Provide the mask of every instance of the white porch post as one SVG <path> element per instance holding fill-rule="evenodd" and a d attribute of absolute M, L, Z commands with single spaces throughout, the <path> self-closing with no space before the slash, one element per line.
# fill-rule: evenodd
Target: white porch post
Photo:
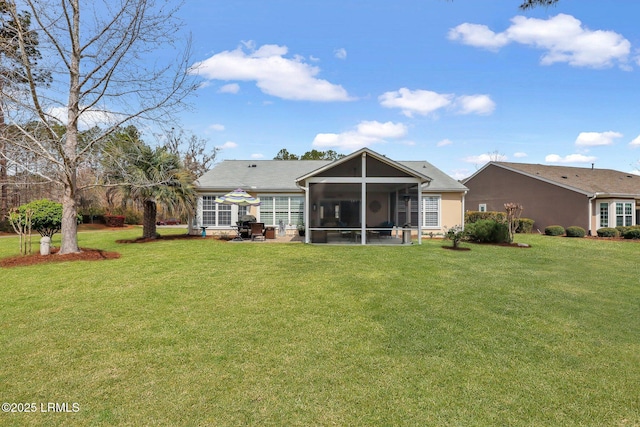
<path fill-rule="evenodd" d="M 361 198 L 362 202 L 361 207 L 361 244 L 364 245 L 368 243 L 366 237 L 366 211 L 367 207 L 366 196 L 366 179 L 367 175 L 366 168 L 366 153 L 362 153 L 361 162 L 362 175 L 361 178 Z"/>
<path fill-rule="evenodd" d="M 423 207 L 422 192 L 422 184 L 419 179 L 418 182 L 418 186 L 417 190 L 418 196 L 418 244 L 421 245 L 422 235 L 422 211 Z"/>
<path fill-rule="evenodd" d="M 304 209 L 304 219 L 305 235 L 304 239 L 305 243 L 310 243 L 309 219 L 310 217 L 309 208 L 310 206 L 309 183 L 305 181 L 304 189 L 305 196 Z"/>

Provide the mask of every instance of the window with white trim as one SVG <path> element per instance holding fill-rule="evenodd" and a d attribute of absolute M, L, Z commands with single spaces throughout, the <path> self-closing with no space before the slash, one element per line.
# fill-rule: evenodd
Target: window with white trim
<path fill-rule="evenodd" d="M 478 211 L 481 212 L 486 212 L 487 210 L 487 205 L 485 204 L 479 204 L 479 206 Z"/>
<path fill-rule="evenodd" d="M 303 222 L 304 202 L 304 198 L 299 196 L 272 196 L 260 195 L 260 221 L 269 226 L 278 226 L 281 220 L 285 226 L 295 226 Z"/>
<path fill-rule="evenodd" d="M 423 215 L 422 222 L 423 227 L 436 228 L 440 226 L 440 206 L 441 196 L 437 195 L 430 195 L 428 196 L 423 196 L 422 215 Z"/>
<path fill-rule="evenodd" d="M 600 227 L 609 227 L 609 204 L 607 203 L 601 203 L 599 204 L 600 208 L 600 212 L 599 221 Z"/>
<path fill-rule="evenodd" d="M 634 208 L 633 203 L 629 202 L 616 202 L 615 204 L 616 226 L 629 226 L 633 225 L 633 212 Z"/>
<path fill-rule="evenodd" d="M 218 226 L 231 226 L 231 205 L 224 205 L 215 203 L 216 196 L 202 196 L 202 226 L 208 227 L 211 226 L 215 227 Z"/>

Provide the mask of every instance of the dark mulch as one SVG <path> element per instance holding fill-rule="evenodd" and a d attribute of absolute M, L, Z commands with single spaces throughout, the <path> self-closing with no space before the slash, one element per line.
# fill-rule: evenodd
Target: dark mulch
<path fill-rule="evenodd" d="M 159 241 L 177 240 L 190 239 L 201 239 L 203 238 L 199 235 L 180 234 L 176 235 L 159 236 L 156 238 L 147 238 L 141 237 L 133 239 L 128 239 L 116 240 L 116 243 L 147 243 Z"/>
<path fill-rule="evenodd" d="M 467 247 L 463 247 L 457 246 L 459 247 L 447 246 L 442 246 L 443 249 L 445 249 L 459 251 L 469 251 L 472 249 Z"/>
<path fill-rule="evenodd" d="M 35 265 L 44 263 L 48 263 L 70 261 L 93 261 L 120 258 L 120 254 L 116 252 L 108 252 L 103 250 L 87 248 L 80 248 L 81 252 L 61 255 L 57 254 L 60 248 L 51 248 L 51 255 L 45 256 L 36 253 L 29 255 L 19 255 L 6 258 L 0 260 L 0 267 L 8 268 L 22 266 Z"/>

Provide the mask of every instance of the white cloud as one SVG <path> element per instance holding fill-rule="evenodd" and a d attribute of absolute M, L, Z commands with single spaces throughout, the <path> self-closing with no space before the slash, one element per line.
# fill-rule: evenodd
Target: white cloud
<path fill-rule="evenodd" d="M 235 94 L 239 92 L 240 88 L 239 84 L 235 83 L 230 83 L 232 84 L 227 84 L 221 87 L 218 91 L 220 93 L 228 93 Z"/>
<path fill-rule="evenodd" d="M 209 129 L 216 131 L 223 131 L 225 130 L 225 126 L 221 124 L 217 124 L 217 123 L 209 126 Z"/>
<path fill-rule="evenodd" d="M 313 143 L 313 147 L 330 148 L 335 148 L 346 151 L 352 151 L 375 144 L 382 143 L 389 139 L 398 139 L 404 137 L 407 133 L 407 129 L 405 125 L 401 123 L 395 123 L 389 122 L 383 123 L 375 121 L 363 121 L 353 130 L 338 134 L 334 133 L 320 133 L 315 136 Z"/>
<path fill-rule="evenodd" d="M 263 154 L 255 153 L 253 155 L 252 153 L 250 157 L 253 159 L 260 159 L 264 157 L 264 155 Z"/>
<path fill-rule="evenodd" d="M 194 64 L 191 68 L 192 73 L 211 80 L 236 81 L 255 81 L 258 88 L 266 94 L 290 100 L 327 101 L 348 101 L 352 99 L 343 87 L 318 78 L 320 69 L 305 62 L 302 57 L 286 58 L 288 50 L 287 46 L 271 45 L 264 45 L 256 49 L 254 42 L 243 42 L 243 46 L 231 51 L 225 51 L 218 53 L 203 61 Z"/>
<path fill-rule="evenodd" d="M 339 59 L 343 59 L 343 60 L 347 58 L 347 53 L 346 49 L 342 48 L 341 48 L 334 50 L 334 56 Z"/>
<path fill-rule="evenodd" d="M 466 96 L 461 96 L 456 99 L 456 106 L 457 104 L 459 114 L 469 114 L 490 115 L 495 109 L 495 104 L 488 95 L 464 95 Z"/>
<path fill-rule="evenodd" d="M 450 30 L 448 34 L 448 39 L 455 41 L 460 41 L 464 44 L 496 51 L 510 42 L 508 38 L 505 34 L 497 34 L 491 30 L 485 25 L 463 23 Z"/>
<path fill-rule="evenodd" d="M 461 180 L 470 176 L 471 172 L 467 169 L 456 169 L 451 171 L 448 175 L 457 180 Z"/>
<path fill-rule="evenodd" d="M 223 144 L 224 145 L 218 146 L 215 148 L 224 149 L 230 149 L 237 148 L 238 146 L 238 144 L 234 142 L 230 141 L 228 141 Z"/>
<path fill-rule="evenodd" d="M 632 147 L 640 147 L 640 135 L 637 137 L 628 144 Z"/>
<path fill-rule="evenodd" d="M 605 146 L 614 144 L 614 138 L 620 138 L 623 136 L 620 132 L 609 131 L 607 132 L 581 132 L 578 136 L 575 142 L 576 146 L 584 146 L 588 147 L 597 146 Z"/>
<path fill-rule="evenodd" d="M 545 161 L 551 163 L 590 163 L 595 161 L 598 157 L 591 156 L 587 156 L 580 154 L 573 154 L 562 157 L 556 154 L 550 154 L 545 157 Z"/>
<path fill-rule="evenodd" d="M 503 162 L 508 160 L 507 156 L 501 154 L 493 153 L 488 154 L 483 154 L 475 156 L 469 156 L 464 158 L 463 161 L 468 163 L 481 164 L 487 163 L 491 161 Z"/>
<path fill-rule="evenodd" d="M 406 88 L 402 88 L 397 91 L 391 91 L 383 94 L 378 98 L 382 107 L 393 108 L 399 108 L 408 117 L 413 117 L 414 112 L 420 115 L 427 115 L 439 109 L 447 106 L 451 104 L 453 97 L 451 94 L 439 94 L 433 91 L 421 90 L 412 91 Z"/>
<path fill-rule="evenodd" d="M 528 156 L 527 153 L 521 152 L 517 152 L 512 155 L 516 158 L 524 158 Z"/>
<path fill-rule="evenodd" d="M 440 141 L 436 144 L 437 147 L 441 147 L 453 144 L 454 143 L 450 140 L 448 139 L 444 139 Z"/>
<path fill-rule="evenodd" d="M 450 108 L 459 114 L 479 114 L 484 115 L 491 114 L 495 108 L 495 104 L 488 95 L 464 95 L 456 97 L 454 94 L 440 94 L 436 92 L 425 90 L 411 90 L 407 88 L 402 88 L 398 90 L 386 92 L 377 98 L 381 105 L 387 108 L 396 108 L 401 109 L 404 115 L 411 118 L 416 114 L 426 116 L 442 108 Z"/>
<path fill-rule="evenodd" d="M 631 43 L 621 35 L 612 31 L 605 31 L 601 30 L 593 31 L 583 26 L 581 21 L 570 15 L 560 14 L 545 20 L 520 16 L 512 18 L 510 27 L 502 33 L 495 33 L 486 26 L 482 25 L 465 23 L 449 30 L 448 38 L 471 46 L 480 47 L 495 51 L 511 42 L 518 43 L 545 51 L 541 58 L 542 65 L 550 65 L 557 62 L 565 62 L 573 66 L 597 68 L 610 67 L 617 63 L 624 69 L 628 68 L 627 62 L 631 51 Z"/>

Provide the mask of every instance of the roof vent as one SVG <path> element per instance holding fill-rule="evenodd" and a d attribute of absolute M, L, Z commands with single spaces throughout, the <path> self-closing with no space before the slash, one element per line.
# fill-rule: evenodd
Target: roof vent
<path fill-rule="evenodd" d="M 561 176 L 563 179 L 567 179 L 568 177 L 565 175 Z"/>
<path fill-rule="evenodd" d="M 247 167 L 254 168 L 258 166 L 255 164 L 251 164 Z"/>

